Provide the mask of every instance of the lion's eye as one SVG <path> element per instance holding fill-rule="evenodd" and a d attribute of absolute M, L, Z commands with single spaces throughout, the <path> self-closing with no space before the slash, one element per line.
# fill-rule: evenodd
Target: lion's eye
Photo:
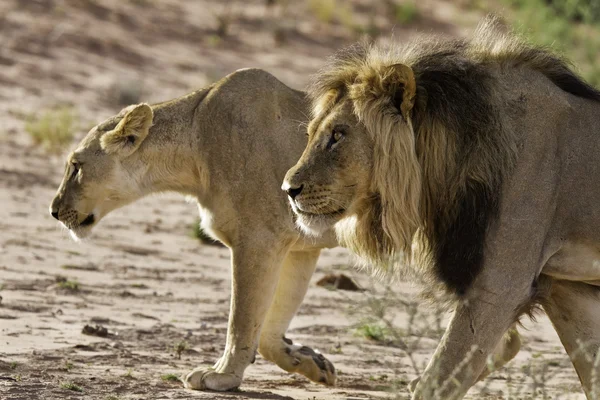
<path fill-rule="evenodd" d="M 327 149 L 330 149 L 342 139 L 344 135 L 340 130 L 334 129 L 331 134 L 329 141 L 327 145 Z"/>
<path fill-rule="evenodd" d="M 72 177 L 74 178 L 78 173 L 80 169 L 80 164 L 73 162 L 71 165 L 73 170 L 71 176 Z"/>
<path fill-rule="evenodd" d="M 334 131 L 332 137 L 332 138 L 334 142 L 338 142 L 343 136 L 343 134 L 342 133 L 338 131 Z"/>

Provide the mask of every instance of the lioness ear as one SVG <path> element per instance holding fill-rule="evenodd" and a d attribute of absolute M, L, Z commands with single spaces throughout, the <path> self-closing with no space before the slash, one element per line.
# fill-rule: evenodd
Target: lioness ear
<path fill-rule="evenodd" d="M 412 68 L 404 64 L 395 64 L 385 68 L 382 74 L 381 87 L 385 95 L 390 96 L 394 105 L 400 112 L 405 121 L 408 121 L 411 111 L 414 105 L 416 92 L 416 82 Z"/>
<path fill-rule="evenodd" d="M 126 113 L 122 119 L 113 130 L 106 133 L 100 139 L 101 146 L 108 154 L 118 154 L 124 157 L 131 155 L 140 145 L 147 135 L 153 119 L 153 112 L 150 106 L 145 103 L 125 108 L 121 113 Z"/>

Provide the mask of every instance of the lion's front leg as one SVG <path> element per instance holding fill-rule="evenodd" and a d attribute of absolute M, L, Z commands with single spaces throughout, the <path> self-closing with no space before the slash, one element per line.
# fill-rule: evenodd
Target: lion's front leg
<path fill-rule="evenodd" d="M 518 282 L 509 282 L 506 275 L 502 276 L 502 271 L 493 271 L 486 280 L 489 284 L 477 286 L 471 290 L 471 294 L 457 305 L 448 327 L 434 355 L 430 361 L 413 394 L 413 399 L 460 399 L 479 378 L 486 375 L 486 367 L 489 355 L 494 353 L 504 334 L 515 321 L 521 308 L 530 302 L 532 291 L 531 285 L 524 281 Z"/>
<path fill-rule="evenodd" d="M 263 322 L 273 298 L 281 267 L 287 248 L 266 248 L 262 245 L 254 247 L 248 242 L 241 248 L 232 248 L 232 293 L 226 345 L 224 354 L 214 367 L 198 367 L 183 377 L 184 386 L 191 389 L 225 391 L 237 388 L 241 383 L 245 369 L 254 359 Z M 257 234 L 263 244 L 281 243 L 277 240 L 269 240 L 265 237 Z"/>
<path fill-rule="evenodd" d="M 543 306 L 546 312 L 558 334 L 562 343 L 570 357 L 584 390 L 587 399 L 598 399 L 600 394 L 600 320 L 597 313 L 600 308 L 600 293 L 597 286 L 593 286 L 583 282 L 573 282 L 557 280 L 552 280 L 550 295 L 550 300 Z"/>
<path fill-rule="evenodd" d="M 517 328 L 517 323 L 515 323 L 503 336 L 496 346 L 493 352 L 489 355 L 487 363 L 487 368 L 484 369 L 477 379 L 477 381 L 481 381 L 487 377 L 491 373 L 501 368 L 518 354 L 521 344 L 521 340 Z M 409 389 L 412 394 L 417 386 L 417 385 L 421 378 L 417 377 L 409 383 Z"/>
<path fill-rule="evenodd" d="M 289 372 L 302 374 L 312 381 L 328 385 L 335 385 L 336 375 L 334 365 L 320 353 L 308 347 L 295 343 L 285 337 L 290 322 L 297 311 L 306 293 L 311 278 L 313 274 L 320 251 L 293 251 L 289 253 L 284 262 L 275 297 L 267 316 L 261 335 L 259 351 L 264 358 L 274 362 L 283 369 Z"/>

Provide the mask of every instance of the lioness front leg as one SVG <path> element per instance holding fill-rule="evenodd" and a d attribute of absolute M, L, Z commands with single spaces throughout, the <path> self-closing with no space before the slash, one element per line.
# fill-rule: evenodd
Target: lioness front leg
<path fill-rule="evenodd" d="M 276 363 L 280 367 L 289 372 L 302 374 L 312 381 L 328 385 L 335 385 L 336 375 L 334 366 L 322 354 L 308 347 L 297 344 L 286 338 L 285 334 L 305 295 L 311 278 L 313 274 L 320 251 L 291 251 L 285 259 L 274 299 L 264 324 L 260 339 L 259 352 L 265 358 Z"/>
<path fill-rule="evenodd" d="M 281 243 L 281 239 L 277 240 L 272 240 L 257 233 L 256 237 L 260 238 L 262 244 L 253 245 L 249 241 L 242 247 L 232 249 L 232 293 L 226 345 L 224 354 L 214 367 L 198 367 L 186 375 L 183 379 L 185 387 L 192 389 L 224 391 L 235 389 L 241 384 L 245 369 L 254 359 L 263 322 L 273 298 L 284 256 L 287 251 L 287 247 L 273 248 L 264 248 L 264 244 Z"/>

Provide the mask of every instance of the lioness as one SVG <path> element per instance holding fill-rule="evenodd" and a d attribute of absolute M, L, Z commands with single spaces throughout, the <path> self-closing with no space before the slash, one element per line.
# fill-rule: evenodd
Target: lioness
<path fill-rule="evenodd" d="M 308 238 L 296 229 L 293 215 L 279 187 L 286 170 L 297 160 L 306 144 L 306 137 L 301 127 L 309 109 L 303 93 L 289 88 L 265 71 L 253 68 L 235 72 L 210 86 L 177 99 L 156 105 L 140 104 L 127 107 L 117 115 L 94 127 L 68 157 L 63 180 L 50 207 L 50 213 L 69 229 L 74 238 L 83 238 L 109 212 L 149 194 L 164 191 L 174 191 L 197 199 L 203 229 L 232 249 L 232 295 L 226 347 L 223 355 L 212 368 L 198 367 L 183 378 L 185 386 L 194 389 L 229 390 L 240 386 L 245 368 L 254 360 L 256 350 L 285 370 L 302 374 L 315 382 L 331 385 L 335 384 L 336 374 L 333 365 L 319 353 L 285 338 L 285 333 L 305 294 L 321 248 L 337 246 L 333 233 L 318 239 Z"/>
<path fill-rule="evenodd" d="M 413 399 L 461 399 L 476 380 L 486 374 L 486 359 L 510 326 L 537 303 L 544 307 L 573 363 L 588 398 L 592 398 L 594 379 L 600 372 L 600 266 L 600 92 L 580 79 L 563 60 L 544 50 L 529 46 L 490 17 L 469 40 L 419 39 L 388 49 L 358 45 L 340 52 L 316 78 L 312 87 L 313 117 L 308 128 L 308 145 L 297 164 L 287 172 L 283 185 L 303 230 L 318 235 L 334 227 L 341 244 L 349 247 L 370 264 L 400 268 L 412 267 L 432 278 L 430 282 L 440 284 L 458 301 L 446 332 L 414 392 Z M 516 351 L 499 355 L 510 359 Z"/>

